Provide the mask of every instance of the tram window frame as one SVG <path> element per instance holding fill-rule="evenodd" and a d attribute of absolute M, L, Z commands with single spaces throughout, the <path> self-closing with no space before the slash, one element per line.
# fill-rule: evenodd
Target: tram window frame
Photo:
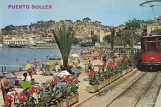
<path fill-rule="evenodd" d="M 141 44 L 142 49 L 141 47 L 141 52 L 145 52 L 146 50 L 145 49 L 145 45 L 143 41 Z"/>
<path fill-rule="evenodd" d="M 156 38 L 154 37 L 147 37 L 146 40 L 146 42 L 156 42 Z"/>
<path fill-rule="evenodd" d="M 157 46 L 158 44 L 158 48 L 157 51 L 161 51 L 161 36 L 158 36 L 157 40 L 158 38 Z M 159 44 L 160 44 L 160 45 L 159 46 Z"/>
<path fill-rule="evenodd" d="M 156 43 L 158 44 L 158 48 L 157 51 L 161 51 L 161 42 Z M 160 45 L 159 46 L 159 44 L 160 44 Z"/>
<path fill-rule="evenodd" d="M 147 49 L 146 52 L 154 52 L 158 50 L 156 46 L 156 42 L 146 42 L 147 48 L 146 48 Z M 153 47 L 152 47 L 152 44 L 153 44 Z M 148 47 L 151 47 L 150 49 Z M 149 45 L 151 45 L 149 46 Z M 152 48 L 154 48 L 152 49 Z"/>

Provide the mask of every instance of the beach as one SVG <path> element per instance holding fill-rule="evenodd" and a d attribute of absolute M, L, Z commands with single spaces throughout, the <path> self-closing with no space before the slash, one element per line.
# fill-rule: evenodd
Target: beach
<path fill-rule="evenodd" d="M 76 105 L 83 102 L 85 100 L 89 98 L 95 94 L 91 93 L 90 93 L 86 91 L 86 87 L 87 87 L 89 83 L 88 81 L 84 81 L 85 78 L 88 78 L 88 72 L 85 72 L 85 67 L 88 65 L 84 65 L 86 61 L 85 62 L 82 58 L 79 65 L 80 66 L 82 67 L 81 73 L 78 78 L 79 82 L 78 84 L 79 86 L 78 93 L 79 91 L 79 103 L 74 104 Z M 37 75 L 38 74 L 31 76 L 36 80 L 34 81 L 39 82 L 40 86 L 42 84 L 40 83 L 45 83 L 47 81 L 52 79 L 54 77 L 52 76 L 47 76 Z M 15 74 L 17 78 L 21 78 L 21 80 L 24 79 L 23 75 L 24 71 L 20 72 L 15 72 Z M 1 96 L 0 99 L 0 105 L 3 105 L 3 100 Z M 15 88 L 19 93 L 20 91 L 21 93 L 22 89 L 19 89 Z M 96 70 L 98 70 L 98 67 L 96 66 L 93 68 Z M 97 62 L 99 65 L 100 60 L 98 60 Z M 2 95 L 2 92 L 0 92 L 0 95 Z"/>

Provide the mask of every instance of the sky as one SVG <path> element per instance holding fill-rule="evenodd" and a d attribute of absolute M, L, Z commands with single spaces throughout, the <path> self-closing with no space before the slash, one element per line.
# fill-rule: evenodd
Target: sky
<path fill-rule="evenodd" d="M 153 17 L 154 17 L 152 10 L 150 7 L 139 7 L 139 4 L 146 1 L 147 0 L 0 0 L 0 28 L 4 28 L 6 26 L 11 24 L 14 25 L 28 25 L 35 22 L 42 20 L 46 21 L 51 20 L 60 21 L 58 20 L 69 19 L 74 21 L 77 20 L 81 20 L 86 17 L 90 17 L 92 21 L 97 21 L 95 20 L 102 22 L 103 25 L 116 26 L 122 24 L 126 21 L 136 18 L 136 19 L 147 20 Z M 36 9 L 8 9 L 8 5 L 23 5 L 52 5 L 52 9 L 44 9 L 46 10 Z M 155 12 L 155 16 L 160 16 L 161 14 L 161 6 L 159 6 L 154 8 Z"/>

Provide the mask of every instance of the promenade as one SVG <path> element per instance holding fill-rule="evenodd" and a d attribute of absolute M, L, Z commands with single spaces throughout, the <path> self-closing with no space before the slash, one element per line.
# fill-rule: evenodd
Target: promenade
<path fill-rule="evenodd" d="M 155 107 L 161 107 L 161 90 L 160 88 L 159 92 L 155 105 Z"/>

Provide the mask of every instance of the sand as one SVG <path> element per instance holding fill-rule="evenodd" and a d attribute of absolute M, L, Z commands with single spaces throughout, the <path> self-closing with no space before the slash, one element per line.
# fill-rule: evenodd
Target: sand
<path fill-rule="evenodd" d="M 32 78 L 35 79 L 36 82 L 43 83 L 53 78 L 53 76 L 48 76 L 36 75 L 32 75 Z M 20 78 L 23 79 L 24 78 L 23 75 L 24 72 L 17 72 L 14 74 L 18 77 L 16 78 Z"/>

